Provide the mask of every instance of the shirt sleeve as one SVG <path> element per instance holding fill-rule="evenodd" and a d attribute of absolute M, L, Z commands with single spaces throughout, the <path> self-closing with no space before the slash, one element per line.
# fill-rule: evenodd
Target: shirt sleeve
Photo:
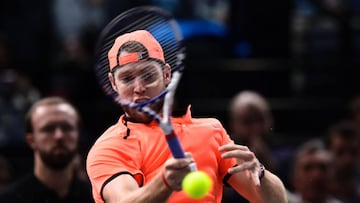
<path fill-rule="evenodd" d="M 93 193 L 95 200 L 101 198 L 102 200 L 102 190 L 105 185 L 117 176 L 125 173 L 133 176 L 137 182 L 140 187 L 143 183 L 143 175 L 140 170 L 140 166 L 141 160 L 137 157 L 139 157 L 140 149 L 137 139 L 130 137 L 126 139 L 120 136 L 108 136 L 105 138 L 101 137 L 93 146 L 89 152 L 87 158 L 86 167 L 89 178 L 92 185 Z"/>

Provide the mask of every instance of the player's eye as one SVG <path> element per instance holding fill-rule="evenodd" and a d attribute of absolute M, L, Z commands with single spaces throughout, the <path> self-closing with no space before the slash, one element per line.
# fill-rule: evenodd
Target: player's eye
<path fill-rule="evenodd" d="M 156 74 L 153 72 L 146 72 L 146 73 L 142 75 L 142 80 L 147 83 L 152 82 L 155 80 L 156 80 Z"/>
<path fill-rule="evenodd" d="M 121 80 L 119 81 L 125 84 L 129 84 L 133 82 L 135 78 L 133 76 L 129 75 L 124 75 L 126 76 L 121 76 L 119 79 Z"/>
<path fill-rule="evenodd" d="M 150 83 L 158 79 L 159 75 L 155 68 L 151 66 L 147 66 L 149 67 L 146 67 L 144 72 L 143 72 L 141 77 L 142 81 L 144 81 L 146 83 Z"/>

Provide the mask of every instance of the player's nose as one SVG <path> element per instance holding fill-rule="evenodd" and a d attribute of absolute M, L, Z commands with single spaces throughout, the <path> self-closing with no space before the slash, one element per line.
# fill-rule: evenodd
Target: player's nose
<path fill-rule="evenodd" d="M 133 84 L 134 86 L 134 91 L 137 92 L 144 92 L 146 89 L 146 87 L 142 79 L 138 77 L 136 78 L 135 79 Z"/>

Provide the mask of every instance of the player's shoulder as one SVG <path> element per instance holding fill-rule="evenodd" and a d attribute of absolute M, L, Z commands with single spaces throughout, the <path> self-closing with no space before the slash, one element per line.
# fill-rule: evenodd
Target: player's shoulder
<path fill-rule="evenodd" d="M 196 125 L 206 126 L 210 126 L 216 128 L 222 129 L 223 127 L 222 123 L 217 119 L 215 118 L 209 117 L 205 117 L 203 118 L 192 118 L 192 123 Z"/>
<path fill-rule="evenodd" d="M 122 136 L 126 131 L 126 127 L 127 126 L 123 125 L 120 121 L 116 123 L 107 128 L 99 137 L 97 141 L 112 139 L 112 138 L 117 139 L 118 136 Z"/>
<path fill-rule="evenodd" d="M 224 140 L 227 140 L 228 135 L 226 130 L 218 119 L 209 117 L 207 118 L 196 118 L 192 119 L 192 125 L 190 126 L 191 130 L 197 138 L 202 139 L 206 139 L 215 141 L 218 143 L 224 143 Z"/>
<path fill-rule="evenodd" d="M 90 154 L 95 151 L 102 150 L 103 147 L 115 144 L 116 143 L 120 140 L 122 140 L 121 138 L 125 136 L 126 132 L 126 127 L 125 127 L 118 122 L 119 123 L 114 124 L 106 129 L 96 140 L 92 146 L 89 152 L 89 154 Z"/>
<path fill-rule="evenodd" d="M 217 118 L 209 117 L 193 117 L 192 120 L 193 123 L 211 123 L 213 124 L 217 123 L 221 124 L 219 120 Z"/>
<path fill-rule="evenodd" d="M 221 123 L 217 118 L 211 117 L 194 117 L 192 114 L 191 110 L 191 106 L 190 104 L 187 108 L 186 113 L 183 115 L 182 120 L 183 122 L 188 123 L 190 122 L 191 123 L 194 125 L 203 126 L 213 126 L 219 128 L 223 128 L 222 124 Z"/>
<path fill-rule="evenodd" d="M 127 127 L 124 123 L 120 121 L 115 124 L 111 126 L 102 133 L 97 139 L 91 147 L 88 153 L 88 159 L 95 157 L 96 159 L 99 154 L 118 153 L 124 150 L 131 150 L 135 148 L 133 146 L 137 146 L 139 142 L 139 138 L 138 134 L 139 130 L 134 130 L 136 126 L 129 123 Z"/>

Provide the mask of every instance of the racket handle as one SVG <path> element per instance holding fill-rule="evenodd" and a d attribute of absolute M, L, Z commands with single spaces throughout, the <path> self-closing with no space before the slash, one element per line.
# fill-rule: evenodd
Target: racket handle
<path fill-rule="evenodd" d="M 173 130 L 170 134 L 166 135 L 166 139 L 173 157 L 178 158 L 185 158 L 185 155 L 182 147 L 180 143 L 178 138 L 174 132 Z M 196 171 L 197 169 L 196 163 L 194 162 L 192 162 L 189 166 L 191 171 Z"/>
<path fill-rule="evenodd" d="M 178 139 L 178 138 L 174 132 L 172 131 L 170 134 L 166 135 L 166 139 L 169 146 L 170 150 L 172 154 L 175 158 L 185 158 L 185 155 L 182 147 Z"/>

